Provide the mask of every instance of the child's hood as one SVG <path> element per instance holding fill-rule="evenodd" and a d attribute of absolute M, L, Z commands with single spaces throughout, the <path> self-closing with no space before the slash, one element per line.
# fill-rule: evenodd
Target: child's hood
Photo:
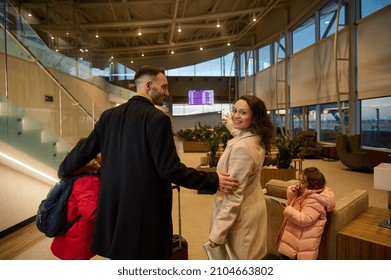
<path fill-rule="evenodd" d="M 323 191 L 321 190 L 308 190 L 311 194 L 308 195 L 316 199 L 320 204 L 326 208 L 327 212 L 328 212 L 332 211 L 335 207 L 336 204 L 334 194 L 331 189 L 326 186 Z"/>

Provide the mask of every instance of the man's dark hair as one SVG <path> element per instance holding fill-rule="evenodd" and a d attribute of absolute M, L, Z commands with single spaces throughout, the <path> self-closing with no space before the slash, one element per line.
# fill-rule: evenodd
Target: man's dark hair
<path fill-rule="evenodd" d="M 139 67 L 136 72 L 134 78 L 136 82 L 137 80 L 137 79 L 145 75 L 149 75 L 156 76 L 160 73 L 165 74 L 164 69 L 159 67 L 147 65 L 145 65 L 140 67 Z"/>

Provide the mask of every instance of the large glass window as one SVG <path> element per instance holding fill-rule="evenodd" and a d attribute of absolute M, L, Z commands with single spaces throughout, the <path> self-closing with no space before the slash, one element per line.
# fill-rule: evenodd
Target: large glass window
<path fill-rule="evenodd" d="M 277 61 L 278 61 L 285 58 L 285 36 L 278 41 L 274 42 L 274 56 L 275 56 L 274 60 Z"/>
<path fill-rule="evenodd" d="M 240 63 L 239 67 L 240 71 L 240 79 L 244 79 L 245 78 L 246 62 L 246 54 L 245 52 L 241 52 L 240 55 Z"/>
<path fill-rule="evenodd" d="M 293 31 L 293 53 L 297 52 L 315 43 L 315 21 L 314 17 L 311 17 L 311 18 L 294 30 Z"/>
<path fill-rule="evenodd" d="M 177 68 L 169 69 L 165 72 L 167 76 L 190 76 L 188 77 L 197 76 L 235 76 L 234 53 L 232 52 L 224 56 L 193 65 Z"/>
<path fill-rule="evenodd" d="M 258 71 L 260 71 L 267 68 L 271 66 L 271 58 L 270 45 L 268 45 L 258 49 Z"/>
<path fill-rule="evenodd" d="M 167 70 L 166 73 L 167 76 L 195 76 L 195 66 L 193 65 L 189 66 L 188 66 L 171 69 Z"/>
<path fill-rule="evenodd" d="M 223 117 L 227 112 L 230 112 L 232 104 L 228 103 L 220 103 L 222 104 L 206 105 L 197 105 L 177 104 L 173 104 L 172 111 L 173 116 L 188 115 L 195 114 L 199 114 L 211 112 L 221 112 Z"/>
<path fill-rule="evenodd" d="M 234 53 L 232 52 L 223 57 L 223 76 L 235 76 L 235 68 Z"/>
<path fill-rule="evenodd" d="M 375 0 L 377 1 L 369 0 L 361 0 L 361 17 L 363 18 L 385 7 L 391 4 L 391 0 Z"/>
<path fill-rule="evenodd" d="M 320 33 L 321 39 L 326 38 L 326 37 L 335 33 L 336 20 L 336 16 L 338 7 L 338 1 L 331 1 L 325 5 L 320 11 Z M 343 24 L 347 25 L 348 23 L 348 17 L 346 13 L 348 12 L 348 2 L 342 1 L 340 12 L 339 24 Z M 343 26 L 339 26 L 339 30 L 343 28 Z"/>
<path fill-rule="evenodd" d="M 247 76 L 252 76 L 254 73 L 254 68 L 253 68 L 254 66 L 253 51 L 248 51 L 246 52 L 247 66 Z"/>
<path fill-rule="evenodd" d="M 361 138 L 362 145 L 367 146 L 371 146 L 381 148 L 391 148 L 391 97 L 385 97 L 383 98 L 379 98 L 364 100 L 361 101 Z"/>
<path fill-rule="evenodd" d="M 209 60 L 195 65 L 195 70 L 196 76 L 202 76 L 206 77 L 211 76 L 222 76 L 222 67 L 221 58 L 217 58 L 215 59 Z"/>
<path fill-rule="evenodd" d="M 337 135 L 342 133 L 340 122 L 341 117 L 338 111 L 337 103 L 329 103 L 320 105 L 320 140 L 327 142 L 335 142 Z M 349 113 L 348 115 L 349 108 L 347 102 L 342 102 L 341 106 L 342 112 L 342 117 L 345 127 L 348 126 L 349 118 L 348 119 Z"/>
<path fill-rule="evenodd" d="M 299 131 L 303 131 L 304 129 L 303 118 L 302 107 L 294 107 L 296 108 L 292 108 L 291 111 L 293 118 L 293 128 L 296 136 L 296 132 Z"/>

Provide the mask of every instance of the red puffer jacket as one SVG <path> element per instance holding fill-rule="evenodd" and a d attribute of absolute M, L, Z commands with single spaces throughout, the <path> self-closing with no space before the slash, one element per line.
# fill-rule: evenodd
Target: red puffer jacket
<path fill-rule="evenodd" d="M 81 214 L 81 218 L 69 229 L 67 233 L 61 236 L 55 237 L 52 243 L 51 248 L 52 253 L 58 258 L 66 260 L 83 260 L 92 258 L 95 254 L 90 249 L 93 236 L 98 200 L 99 184 L 99 177 L 95 175 L 86 175 L 75 180 L 72 191 L 68 201 L 68 221 L 71 221 Z"/>

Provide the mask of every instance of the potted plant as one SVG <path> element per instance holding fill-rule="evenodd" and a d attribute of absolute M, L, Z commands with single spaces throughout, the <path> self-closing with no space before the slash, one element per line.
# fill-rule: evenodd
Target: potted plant
<path fill-rule="evenodd" d="M 292 138 L 288 134 L 285 136 L 281 136 L 277 139 L 276 143 L 276 147 L 278 148 L 277 160 L 276 164 L 277 168 L 284 169 L 291 168 L 292 159 L 296 158 L 303 159 L 304 157 L 303 152 L 308 145 L 308 139 L 302 135 Z"/>
<path fill-rule="evenodd" d="M 226 127 L 222 125 L 213 126 L 203 125 L 199 124 L 196 128 L 192 129 L 180 129 L 177 133 L 177 135 L 182 137 L 186 140 L 191 141 L 195 141 L 203 145 L 204 149 L 208 152 L 209 164 L 212 167 L 217 166 L 219 145 L 224 149 L 226 145 L 228 140 L 232 138 L 232 136 Z"/>
<path fill-rule="evenodd" d="M 292 179 L 296 179 L 296 170 L 291 166 L 292 160 L 298 158 L 303 160 L 303 150 L 308 144 L 307 139 L 303 136 L 298 136 L 295 138 L 291 138 L 288 133 L 287 135 L 279 137 L 276 141 L 275 145 L 278 150 L 275 166 L 273 167 L 262 168 L 261 173 L 261 184 L 264 188 L 266 184 L 270 179 L 277 179 L 287 181 Z"/>

